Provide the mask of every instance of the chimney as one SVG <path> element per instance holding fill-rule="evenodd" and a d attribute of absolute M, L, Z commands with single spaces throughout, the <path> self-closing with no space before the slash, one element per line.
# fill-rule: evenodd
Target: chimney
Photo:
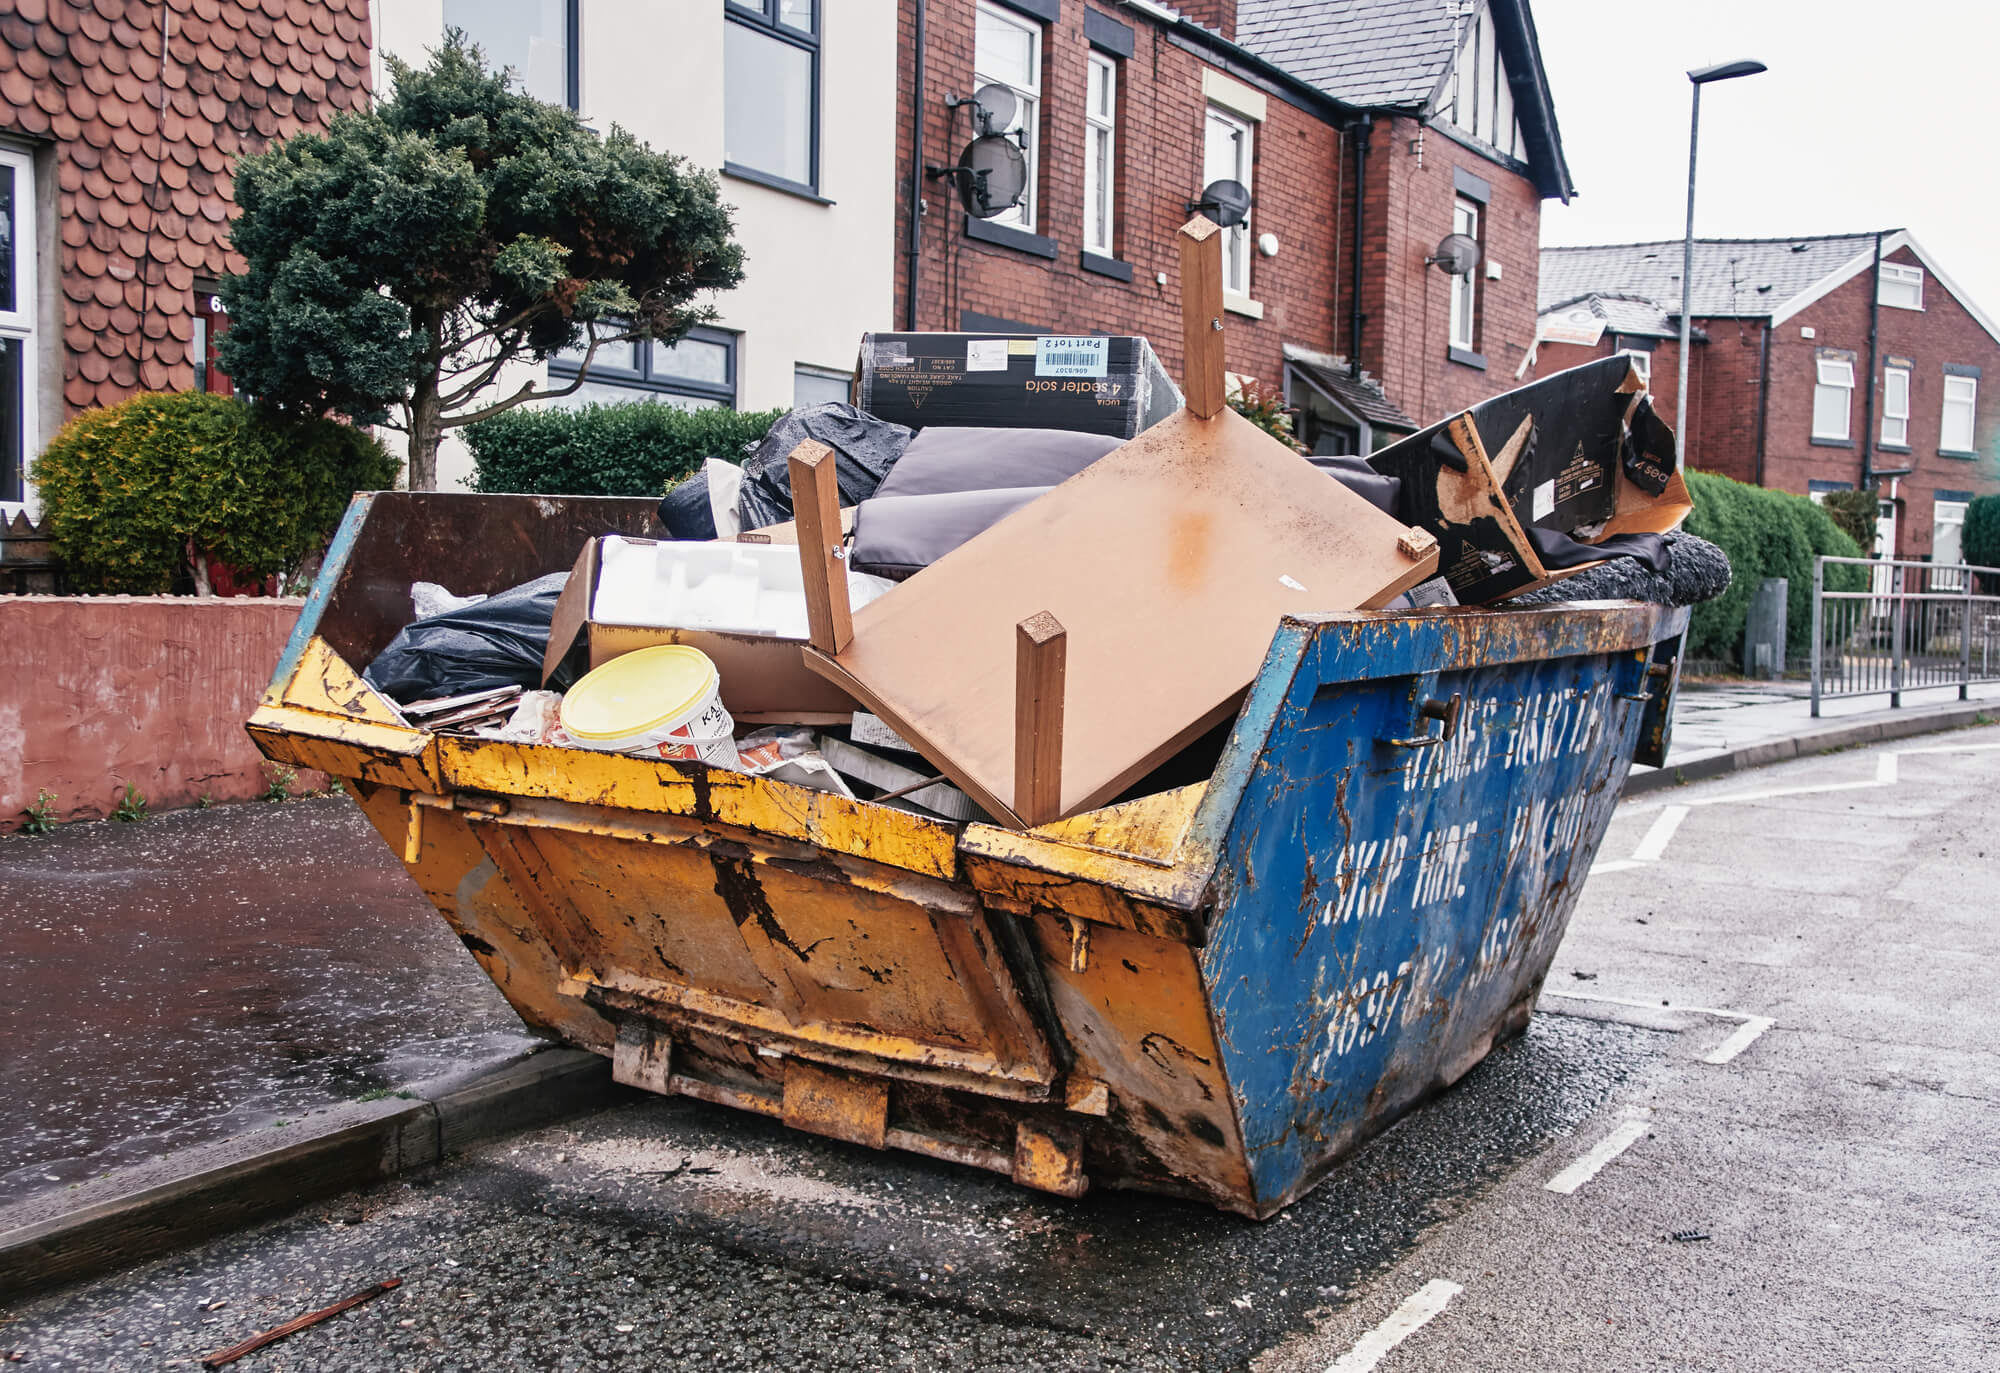
<path fill-rule="evenodd" d="M 1171 7 L 1187 18 L 1219 33 L 1225 39 L 1235 42 L 1237 0 L 1170 0 Z"/>

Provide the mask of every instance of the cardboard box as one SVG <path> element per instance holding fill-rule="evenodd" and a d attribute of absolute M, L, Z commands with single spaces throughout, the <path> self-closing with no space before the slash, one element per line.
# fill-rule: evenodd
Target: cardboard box
<path fill-rule="evenodd" d="M 1528 525 L 1555 530 L 1588 544 L 1622 533 L 1668 533 L 1693 509 L 1690 495 L 1676 466 L 1672 430 L 1640 414 L 1646 388 L 1628 359 L 1621 356 L 1584 364 L 1491 399 L 1369 456 L 1371 467 L 1402 480 L 1400 513 L 1409 523 L 1434 533 L 1442 546 L 1439 568 L 1463 604 L 1483 604 L 1560 580 L 1594 563 L 1559 569 L 1545 567 L 1528 538 Z"/>
<path fill-rule="evenodd" d="M 761 716 L 803 723 L 849 714 L 857 707 L 854 699 L 826 679 L 808 670 L 801 655 L 804 640 L 713 631 L 599 623 L 589 618 L 598 584 L 602 539 L 593 539 L 583 547 L 555 607 L 543 669 L 544 683 L 581 638 L 587 640 L 588 665 L 593 668 L 621 654 L 660 644 L 684 644 L 700 649 L 715 662 L 721 677 L 720 692 L 724 706 L 738 719 Z M 653 542 L 627 538 L 632 544 Z"/>
<path fill-rule="evenodd" d="M 931 425 L 1067 429 L 1129 439 L 1181 408 L 1181 395 L 1144 338 L 1129 336 L 1060 337 L 965 333 L 886 333 L 864 335 L 857 364 L 856 405 L 879 418 L 917 428 Z"/>

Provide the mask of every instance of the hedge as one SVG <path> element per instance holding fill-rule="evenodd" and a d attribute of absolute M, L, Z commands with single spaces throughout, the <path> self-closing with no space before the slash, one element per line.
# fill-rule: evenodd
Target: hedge
<path fill-rule="evenodd" d="M 714 456 L 741 463 L 747 447 L 756 445 L 783 411 L 739 412 L 723 409 L 684 411 L 667 404 L 628 403 L 573 408 L 515 409 L 466 427 L 465 435 L 476 467 L 472 485 L 475 491 L 583 495 L 657 496 Z"/>
<path fill-rule="evenodd" d="M 2000 495 L 1989 495 L 1975 498 L 1967 507 L 1962 533 L 1962 551 L 1966 562 L 1976 566 L 2000 568 Z"/>
<path fill-rule="evenodd" d="M 217 561 L 256 577 L 293 572 L 321 550 L 355 491 L 389 487 L 400 465 L 372 435 L 333 420 L 290 420 L 232 398 L 195 392 L 142 394 L 112 407 L 87 410 L 63 426 L 32 467 L 53 546 L 79 590 L 152 595 L 200 586 L 197 570 Z"/>
<path fill-rule="evenodd" d="M 1800 658 L 1810 653 L 1813 567 L 1814 556 L 1860 557 L 1861 549 L 1825 512 L 1805 497 L 1754 487 L 1712 474 L 1690 472 L 1686 475 L 1695 506 L 1685 525 L 1686 531 L 1720 546 L 1733 566 L 1730 585 L 1720 597 L 1693 608 L 1687 651 L 1689 657 L 1740 662 L 1744 629 L 1752 594 L 1763 578 L 1784 576 L 1788 581 L 1787 656 Z M 1830 567 L 1827 576 L 1828 590 L 1858 591 L 1866 588 L 1869 570 L 1857 567 Z"/>

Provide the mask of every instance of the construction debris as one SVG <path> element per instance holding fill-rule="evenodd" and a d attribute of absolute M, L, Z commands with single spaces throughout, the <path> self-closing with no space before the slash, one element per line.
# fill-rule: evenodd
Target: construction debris
<path fill-rule="evenodd" d="M 204 1357 L 201 1362 L 205 1368 L 215 1369 L 236 1361 L 255 1351 L 402 1286 L 401 1278 L 389 1278 L 328 1306 L 301 1316 L 234 1345 Z"/>

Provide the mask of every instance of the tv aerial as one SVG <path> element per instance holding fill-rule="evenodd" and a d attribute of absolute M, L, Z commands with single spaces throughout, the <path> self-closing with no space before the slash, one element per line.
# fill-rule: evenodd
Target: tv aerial
<path fill-rule="evenodd" d="M 1019 104 L 1011 88 L 990 82 L 968 98 L 947 100 L 949 109 L 969 108 L 975 137 L 965 146 L 956 165 L 927 167 L 928 178 L 953 182 L 965 211 L 977 219 L 991 219 L 1019 205 L 1028 183 L 1023 131 L 1006 131 L 1018 114 Z"/>
<path fill-rule="evenodd" d="M 1252 198 L 1247 188 L 1234 179 L 1217 179 L 1203 188 L 1198 199 L 1186 205 L 1187 213 L 1201 213 L 1222 228 L 1232 228 L 1244 222 L 1252 205 Z"/>

